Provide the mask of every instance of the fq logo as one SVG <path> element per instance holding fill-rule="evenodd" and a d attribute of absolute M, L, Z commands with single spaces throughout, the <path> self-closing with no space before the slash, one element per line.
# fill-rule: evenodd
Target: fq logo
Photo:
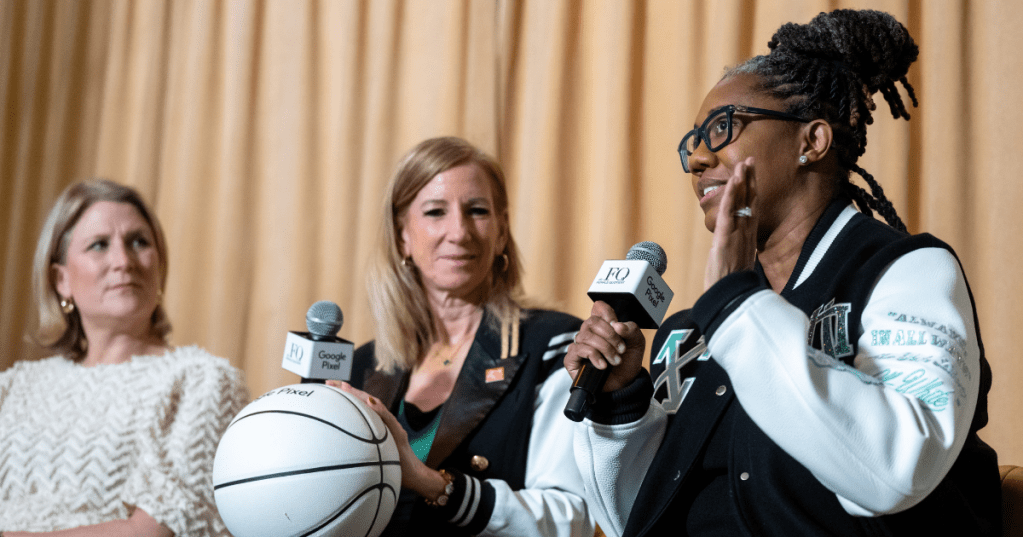
<path fill-rule="evenodd" d="M 624 283 L 627 278 L 628 278 L 631 271 L 629 267 L 618 267 L 612 266 L 608 268 L 607 274 L 599 283 L 617 284 Z"/>
<path fill-rule="evenodd" d="M 293 342 L 289 347 L 286 354 L 285 353 L 285 358 L 290 361 L 297 364 L 301 364 L 304 354 L 304 350 L 302 346 L 297 344 Z"/>

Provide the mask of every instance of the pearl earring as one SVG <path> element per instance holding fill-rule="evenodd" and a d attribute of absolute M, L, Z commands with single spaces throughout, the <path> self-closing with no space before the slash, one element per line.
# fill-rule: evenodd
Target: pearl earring
<path fill-rule="evenodd" d="M 808 157 L 805 155 L 801 155 L 798 160 L 801 166 L 802 165 L 806 165 L 808 162 Z"/>
<path fill-rule="evenodd" d="M 66 298 L 68 299 L 61 298 L 59 302 L 62 311 L 67 315 L 71 314 L 75 310 L 75 306 L 73 298 Z"/>

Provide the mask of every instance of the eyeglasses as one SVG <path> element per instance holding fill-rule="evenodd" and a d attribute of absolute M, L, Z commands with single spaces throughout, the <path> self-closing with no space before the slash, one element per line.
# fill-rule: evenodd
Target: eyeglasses
<path fill-rule="evenodd" d="M 686 134 L 678 145 L 678 151 L 684 171 L 690 174 L 689 158 L 703 140 L 711 152 L 716 152 L 730 143 L 740 134 L 743 125 L 741 121 L 738 126 L 733 127 L 732 117 L 736 112 L 746 114 L 757 114 L 788 121 L 809 122 L 809 120 L 790 114 L 782 112 L 738 105 L 729 105 L 713 110 L 702 125 Z"/>

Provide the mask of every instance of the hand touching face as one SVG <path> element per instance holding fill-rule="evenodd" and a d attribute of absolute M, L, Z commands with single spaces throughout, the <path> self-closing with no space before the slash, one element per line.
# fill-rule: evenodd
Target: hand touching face
<path fill-rule="evenodd" d="M 709 230 L 714 231 L 718 218 L 718 210 L 727 184 L 745 162 L 755 162 L 756 196 L 742 192 L 740 201 L 756 199 L 751 208 L 760 225 L 770 229 L 776 227 L 795 206 L 807 200 L 806 184 L 796 178 L 801 148 L 800 130 L 804 124 L 770 115 L 735 111 L 731 116 L 731 127 L 725 121 L 722 113 L 722 123 L 706 125 L 708 129 L 731 129 L 732 135 L 730 142 L 716 151 L 710 151 L 706 143 L 700 143 L 689 157 L 692 186 L 705 216 L 705 224 Z M 783 101 L 757 92 L 757 79 L 752 75 L 736 75 L 722 80 L 708 94 L 696 117 L 696 125 L 701 124 L 728 105 L 734 105 L 781 112 L 786 108 Z"/>

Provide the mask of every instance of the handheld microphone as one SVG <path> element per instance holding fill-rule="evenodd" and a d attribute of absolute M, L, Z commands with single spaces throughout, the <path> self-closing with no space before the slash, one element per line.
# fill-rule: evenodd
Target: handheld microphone
<path fill-rule="evenodd" d="M 605 261 L 587 294 L 594 301 L 601 300 L 610 305 L 620 322 L 635 322 L 639 328 L 658 328 L 665 315 L 673 293 L 661 277 L 666 269 L 667 260 L 664 250 L 655 242 L 643 241 L 631 247 L 624 260 L 611 260 Z M 564 412 L 569 419 L 577 422 L 583 419 L 589 406 L 593 404 L 596 396 L 601 392 L 610 372 L 610 367 L 601 370 L 584 361 L 571 388 L 571 393 Z"/>
<path fill-rule="evenodd" d="M 327 379 L 347 381 L 350 379 L 354 344 L 336 336 L 343 323 L 343 315 L 339 306 L 329 301 L 320 301 L 313 304 L 308 310 L 306 316 L 307 332 L 288 331 L 281 367 L 302 377 L 302 383 L 322 383 Z"/>

